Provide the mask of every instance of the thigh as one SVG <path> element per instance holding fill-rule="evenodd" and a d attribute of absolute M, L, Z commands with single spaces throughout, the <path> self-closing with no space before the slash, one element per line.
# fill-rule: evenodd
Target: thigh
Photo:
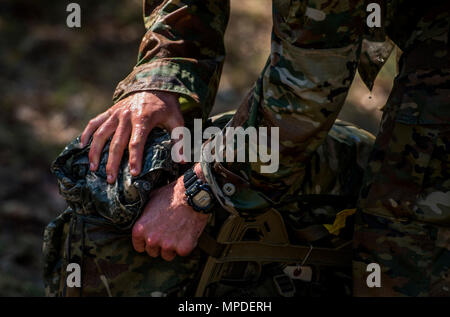
<path fill-rule="evenodd" d="M 387 32 L 405 52 L 400 61 L 401 68 L 386 106 L 379 135 L 378 135 L 365 172 L 364 184 L 361 192 L 354 238 L 355 255 L 353 265 L 355 295 L 408 296 L 450 296 L 450 161 L 450 65 L 448 41 L 450 20 L 447 3 L 421 4 L 423 8 L 414 7 L 402 17 L 402 8 L 407 8 L 406 1 L 389 1 Z M 366 283 L 368 263 L 379 263 L 381 270 L 381 288 L 369 288 Z"/>
<path fill-rule="evenodd" d="M 450 126 L 434 125 L 430 126 L 406 124 L 397 121 L 389 114 L 384 117 L 384 123 L 378 136 L 365 173 L 365 182 L 361 192 L 354 236 L 354 260 L 353 264 L 354 294 L 358 296 L 450 296 L 450 145 Z M 366 281 L 368 275 L 366 271 L 368 263 L 378 263 L 381 269 L 381 288 L 368 288 Z"/>
<path fill-rule="evenodd" d="M 372 152 L 365 173 L 365 178 L 360 198 L 354 238 L 355 255 L 353 264 L 354 276 L 354 293 L 358 296 L 450 296 L 450 124 L 421 124 L 417 122 L 405 123 L 400 103 L 399 108 L 391 106 L 383 118 L 383 123 Z M 379 263 L 381 270 L 381 288 L 369 288 L 366 283 L 368 263 Z M 428 108 L 423 107 L 425 114 Z"/>

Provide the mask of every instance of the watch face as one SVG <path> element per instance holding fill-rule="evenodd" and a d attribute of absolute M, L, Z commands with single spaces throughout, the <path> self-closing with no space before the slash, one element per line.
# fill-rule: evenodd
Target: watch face
<path fill-rule="evenodd" d="M 205 208 L 209 206 L 211 202 L 211 197 L 209 193 L 208 192 L 204 190 L 200 190 L 192 199 L 193 203 L 199 207 L 201 208 Z"/>

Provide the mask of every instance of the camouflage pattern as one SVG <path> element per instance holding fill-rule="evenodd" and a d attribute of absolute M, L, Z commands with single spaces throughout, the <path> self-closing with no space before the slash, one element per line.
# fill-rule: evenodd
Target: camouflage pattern
<path fill-rule="evenodd" d="M 355 253 L 353 279 L 355 295 L 449 295 L 449 241 L 448 222 L 450 211 L 448 165 L 450 153 L 448 132 L 450 119 L 449 94 L 449 4 L 444 1 L 430 1 L 412 5 L 410 1 L 400 0 L 379 1 L 383 8 L 382 28 L 374 31 L 366 28 L 366 2 L 339 0 L 273 0 L 273 25 L 271 53 L 259 78 L 231 121 L 230 126 L 280 127 L 280 169 L 274 174 L 260 174 L 259 164 L 225 163 L 202 164 L 204 173 L 213 176 L 216 195 L 226 209 L 243 214 L 264 211 L 270 206 L 277 205 L 290 225 L 299 229 L 310 223 L 325 223 L 315 208 L 306 213 L 297 199 L 309 193 L 320 194 L 355 195 L 363 183 L 357 218 L 354 247 Z M 208 117 L 215 96 L 224 58 L 223 38 L 229 14 L 228 0 L 144 1 L 144 15 L 147 31 L 140 48 L 138 62 L 132 73 L 119 84 L 114 97 L 116 101 L 133 92 L 144 90 L 163 90 L 180 93 L 181 108 L 187 123 L 195 116 Z M 385 110 L 381 130 L 366 167 L 369 137 L 353 126 L 334 124 L 358 67 L 369 89 L 390 50 L 390 43 L 379 50 L 363 49 L 363 38 L 388 42 L 387 35 L 403 52 L 400 62 L 400 71 Z M 381 289 L 367 289 L 365 266 L 372 262 L 380 263 L 383 272 Z M 221 192 L 222 184 L 238 179 L 246 184 L 230 197 Z M 164 287 L 149 287 L 148 290 L 166 291 Z M 362 184 L 359 174 L 365 167 L 365 178 Z"/>
<path fill-rule="evenodd" d="M 197 249 L 189 257 L 177 258 L 169 263 L 160 258 L 151 258 L 145 253 L 137 253 L 133 248 L 131 241 L 131 229 L 126 230 L 115 227 L 105 218 L 91 214 L 87 216 L 69 208 L 51 223 L 47 226 L 44 237 L 44 278 L 47 296 L 69 297 L 90 296 L 149 296 L 158 297 L 162 296 L 161 290 L 166 295 L 174 294 L 182 296 L 187 294 L 189 284 L 196 276 L 201 256 Z M 66 271 L 68 263 L 78 263 L 81 268 L 81 287 L 67 287 L 66 281 L 70 273 Z"/>
<path fill-rule="evenodd" d="M 273 4 L 272 52 L 260 77 L 231 124 L 235 126 L 257 125 L 262 126 L 279 126 L 281 139 L 281 166 L 279 172 L 271 175 L 261 175 L 256 172 L 249 175 L 251 183 L 267 193 L 275 193 L 274 200 L 280 200 L 280 193 L 298 190 L 302 181 L 303 167 L 298 163 L 307 159 L 323 141 L 343 104 L 357 67 L 361 48 L 360 43 L 363 35 L 371 40 L 384 41 L 384 36 L 379 32 L 372 34 L 364 27 L 366 14 L 364 1 L 301 1 L 275 0 Z M 162 0 L 158 1 L 144 1 L 144 20 L 147 31 L 140 46 L 137 65 L 127 78 L 118 84 L 113 101 L 117 101 L 134 92 L 145 90 L 163 90 L 179 93 L 181 106 L 187 125 L 196 117 L 208 118 L 216 94 L 225 55 L 223 39 L 229 15 L 229 1 Z M 367 69 L 363 77 L 370 86 L 393 46 L 389 44 L 387 48 L 371 52 L 360 66 L 360 70 Z M 259 169 L 258 164 L 254 164 L 252 169 Z M 253 115 L 248 116 L 251 108 Z"/>
<path fill-rule="evenodd" d="M 47 226 L 44 237 L 44 277 L 47 296 L 193 296 L 200 275 L 208 255 L 197 247 L 188 257 L 178 257 L 170 263 L 158 258 L 151 258 L 145 253 L 136 253 L 131 242 L 131 226 L 145 204 L 145 198 L 152 189 L 174 178 L 174 173 L 182 173 L 166 157 L 168 134 L 155 130 L 150 135 L 145 148 L 143 173 L 129 183 L 133 185 L 128 189 L 119 177 L 114 186 L 106 183 L 105 169 L 108 148 L 103 151 L 100 167 L 96 173 L 87 170 L 89 145 L 80 149 L 78 138 L 68 145 L 53 164 L 52 170 L 58 178 L 60 190 L 69 207 L 56 219 Z M 324 143 L 310 162 L 310 176 L 304 186 L 307 196 L 317 196 L 314 201 L 294 200 L 286 210 L 295 205 L 303 210 L 302 223 L 306 226 L 319 223 L 332 224 L 338 211 L 356 205 L 356 194 L 349 198 L 348 194 L 357 192 L 362 183 L 363 172 L 374 137 L 364 131 L 346 123 L 338 121 L 332 128 Z M 298 295 L 350 295 L 351 273 L 349 264 L 349 269 L 315 268 L 317 277 L 311 282 L 296 281 Z M 242 280 L 234 285 L 229 283 L 216 285 L 210 296 L 240 295 L 257 296 L 279 296 L 272 279 L 275 274 L 280 274 L 285 265 L 267 263 L 262 273 L 242 287 Z M 67 287 L 66 281 L 70 273 L 65 270 L 70 262 L 81 266 L 81 288 Z M 320 243 L 325 245 L 352 238 L 349 232 L 342 232 L 338 235 L 331 234 L 321 239 Z M 232 115 L 221 115 L 213 118 L 208 123 L 222 128 Z M 121 165 L 120 175 L 129 176 L 126 155 Z M 206 228 L 211 233 L 220 227 L 221 221 Z M 143 195 L 132 196 L 127 193 L 134 189 Z M 321 193 L 328 193 L 330 197 L 315 195 L 319 188 Z M 120 208 L 105 204 L 120 203 Z M 217 215 L 226 213 L 218 208 Z M 287 216 L 288 226 L 292 222 Z M 141 186 L 145 180 L 148 186 Z"/>
<path fill-rule="evenodd" d="M 184 97 L 181 103 L 181 109 L 186 118 L 202 118 L 206 120 L 213 105 L 217 90 L 225 56 L 225 51 L 223 39 L 229 16 L 229 1 L 205 0 L 201 1 L 195 0 L 144 0 L 144 20 L 147 31 L 140 45 L 137 64 L 131 73 L 117 86 L 113 99 L 114 103 L 134 92 L 148 90 L 158 90 L 175 92 L 180 94 Z"/>
<path fill-rule="evenodd" d="M 89 284 L 94 277 L 105 274 L 102 270 L 113 270 L 111 277 L 119 275 L 121 265 L 115 267 L 112 263 L 128 260 L 120 258 L 120 253 L 115 254 L 113 249 L 131 248 L 131 228 L 140 215 L 147 202 L 151 190 L 164 185 L 175 178 L 178 172 L 178 167 L 172 160 L 170 154 L 171 143 L 170 136 L 162 129 L 153 129 L 145 146 L 143 170 L 139 176 L 133 178 L 130 173 L 127 155 L 123 158 L 117 181 L 111 185 L 106 182 L 106 165 L 108 157 L 109 141 L 102 152 L 99 170 L 90 172 L 88 155 L 90 146 L 80 147 L 80 136 L 68 145 L 52 164 L 51 170 L 57 176 L 60 192 L 68 204 L 67 210 L 48 226 L 44 235 L 44 277 L 48 295 L 66 294 L 66 288 L 59 289 L 65 279 L 67 263 L 77 263 L 83 266 L 84 274 L 88 279 L 83 281 L 83 290 L 89 294 L 97 295 L 91 290 L 99 287 Z M 114 287 L 114 278 L 110 290 L 118 294 Z M 131 282 L 133 275 L 132 270 L 127 280 Z M 111 263 L 107 260 L 111 257 L 116 259 Z M 141 261 L 146 258 L 141 256 Z M 93 283 L 100 282 L 96 279 Z"/>
<path fill-rule="evenodd" d="M 140 211 L 147 202 L 149 192 L 156 186 L 167 184 L 168 180 L 176 175 L 178 166 L 173 162 L 170 155 L 171 141 L 167 133 L 160 129 L 154 129 L 151 136 L 148 140 L 144 156 L 148 157 L 143 166 L 143 170 L 137 178 L 130 175 L 128 160 L 125 158 L 121 163 L 122 167 L 118 176 L 118 181 L 111 185 L 107 184 L 105 166 L 108 159 L 109 140 L 102 151 L 100 168 L 94 173 L 89 170 L 88 154 L 90 149 L 90 144 L 84 147 L 80 147 L 80 137 L 76 138 L 73 142 L 68 145 L 53 163 L 51 169 L 58 179 L 60 192 L 72 209 L 82 210 L 84 214 L 95 212 L 107 219 L 120 228 L 129 229 L 140 215 Z"/>
<path fill-rule="evenodd" d="M 400 60 L 400 72 L 395 80 L 393 90 L 385 108 L 381 128 L 367 166 L 355 229 L 354 244 L 355 251 L 354 272 L 354 290 L 356 295 L 365 296 L 450 296 L 450 123 L 450 56 L 449 51 L 450 5 L 443 0 L 412 7 L 405 1 L 390 1 L 387 9 L 386 32 L 404 52 Z M 374 262 L 381 265 L 381 288 L 368 288 L 365 282 L 367 264 Z"/>
<path fill-rule="evenodd" d="M 449 151 L 448 135 L 449 125 L 449 35 L 450 15 L 449 4 L 441 1 L 412 6 L 408 1 L 392 1 L 380 2 L 383 8 L 382 28 L 375 35 L 364 31 L 366 15 L 362 1 L 291 1 L 289 5 L 280 1 L 274 1 L 274 23 L 271 55 L 257 82 L 231 122 L 231 126 L 263 126 L 280 128 L 280 169 L 274 174 L 260 174 L 259 164 L 215 163 L 209 166 L 203 163 L 204 173 L 213 175 L 217 195 L 228 209 L 243 214 L 263 211 L 269 206 L 289 201 L 292 196 L 305 194 L 302 188 L 311 158 L 323 142 L 343 103 L 358 64 L 369 89 L 375 76 L 392 49 L 390 42 L 378 49 L 373 45 L 365 49 L 360 60 L 364 37 L 383 39 L 380 35 L 386 35 L 404 51 L 399 63 L 400 71 L 385 109 L 382 127 L 368 165 L 360 202 L 355 237 L 354 285 L 355 295 L 404 295 L 409 296 L 450 295 L 448 274 L 450 260 L 448 232 L 450 201 L 448 169 Z M 366 284 L 366 265 L 372 262 L 381 264 L 386 283 L 379 289 L 369 289 Z M 221 187 L 238 175 L 246 182 L 245 189 L 230 197 L 221 193 Z M 293 205 L 288 214 L 298 213 L 296 225 L 303 226 L 302 211 Z M 407 221 L 404 225 L 391 226 L 388 221 Z M 385 217 L 378 221 L 369 221 L 369 215 Z M 397 239 L 385 240 L 386 234 L 399 235 Z M 228 169 L 231 173 L 224 173 L 223 168 Z"/>
<path fill-rule="evenodd" d="M 450 153 L 450 127 L 438 125 L 411 125 L 394 120 L 393 114 L 385 113 L 382 128 L 370 157 L 370 162 L 367 168 L 364 185 L 361 193 L 360 212 L 356 219 L 354 242 L 355 253 L 354 264 L 354 292 L 361 296 L 449 296 L 450 275 L 450 177 L 449 173 Z M 366 268 L 368 263 L 378 263 L 381 267 L 382 288 L 368 288 L 365 281 L 367 275 Z"/>

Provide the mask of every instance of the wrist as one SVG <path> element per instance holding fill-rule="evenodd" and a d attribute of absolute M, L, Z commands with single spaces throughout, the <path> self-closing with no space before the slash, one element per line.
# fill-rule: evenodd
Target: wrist
<path fill-rule="evenodd" d="M 160 90 L 149 90 L 148 92 L 156 96 L 161 99 L 170 99 L 173 101 L 179 102 L 178 101 L 178 97 L 179 99 L 180 94 L 175 92 Z"/>
<path fill-rule="evenodd" d="M 188 204 L 196 211 L 205 214 L 211 213 L 216 201 L 215 197 L 201 170 L 200 164 L 196 164 L 184 173 L 183 178 L 184 186 Z"/>

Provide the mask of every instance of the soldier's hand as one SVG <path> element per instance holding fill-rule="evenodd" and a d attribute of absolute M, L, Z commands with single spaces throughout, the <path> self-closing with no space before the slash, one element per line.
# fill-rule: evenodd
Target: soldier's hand
<path fill-rule="evenodd" d="M 120 101 L 103 113 L 92 119 L 88 124 L 84 130 L 81 137 L 81 145 L 85 146 L 93 133 L 93 137 L 89 153 L 90 169 L 93 171 L 97 170 L 102 151 L 109 137 L 113 136 L 110 144 L 108 160 L 106 168 L 107 178 L 108 183 L 114 183 L 117 176 L 119 167 L 124 150 L 128 147 L 129 151 L 129 157 L 130 171 L 133 176 L 138 176 L 141 170 L 144 148 L 146 141 L 148 135 L 154 127 L 159 127 L 164 128 L 170 132 L 175 128 L 184 125 L 183 117 L 179 108 L 178 97 L 175 93 L 156 91 L 150 92 L 141 92 L 135 93 Z"/>
<path fill-rule="evenodd" d="M 194 249 L 197 244 L 198 239 L 205 227 L 209 216 L 195 211 L 186 201 L 183 177 L 181 177 L 175 181 L 151 193 L 150 201 L 146 206 L 144 212 L 135 224 L 132 231 L 132 241 L 134 249 L 139 252 L 146 252 L 152 257 L 160 256 L 167 261 L 173 260 L 177 254 L 181 256 L 186 256 Z"/>

